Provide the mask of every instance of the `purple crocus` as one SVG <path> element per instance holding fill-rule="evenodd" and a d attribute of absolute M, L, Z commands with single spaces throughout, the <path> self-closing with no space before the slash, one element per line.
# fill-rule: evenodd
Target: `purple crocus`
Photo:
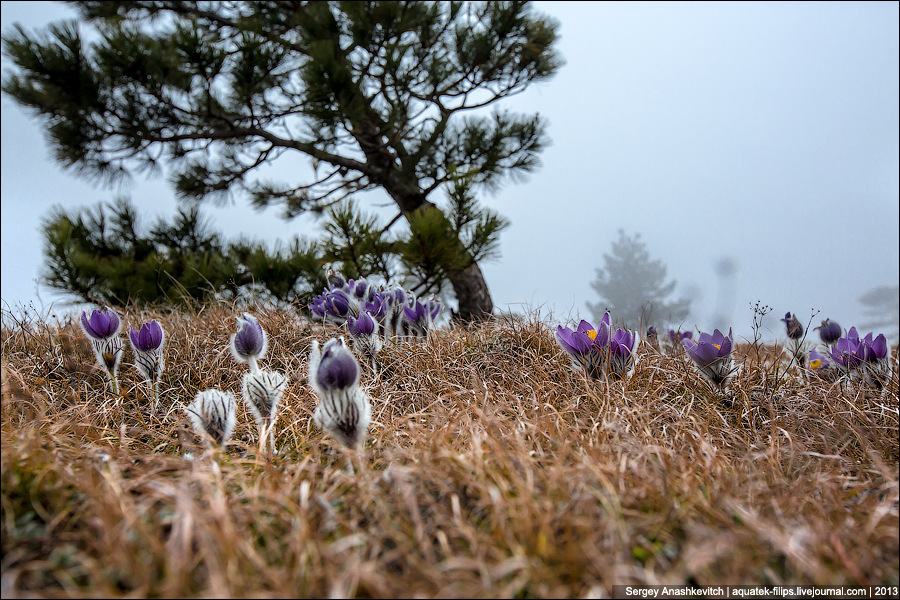
<path fill-rule="evenodd" d="M 574 331 L 566 327 L 557 326 L 556 339 L 558 343 L 571 358 L 573 366 L 582 370 L 593 379 L 597 380 L 602 378 L 605 374 L 609 359 L 610 327 L 611 320 L 610 313 L 607 312 L 601 320 L 599 327 L 595 328 L 589 322 L 582 320 Z"/>
<path fill-rule="evenodd" d="M 410 298 L 409 303 L 403 308 L 403 334 L 415 337 L 422 337 L 427 336 L 433 325 L 433 320 L 439 312 L 441 307 L 439 303 L 433 299 L 425 302 L 418 299 Z"/>
<path fill-rule="evenodd" d="M 351 279 L 348 282 L 348 287 L 352 294 L 359 300 L 363 300 L 368 298 L 369 285 L 366 280 L 361 278 L 361 279 L 355 281 Z"/>
<path fill-rule="evenodd" d="M 230 337 L 230 347 L 233 355 L 238 362 L 248 363 L 251 373 L 258 370 L 256 363 L 264 356 L 267 348 L 267 335 L 257 320 L 247 312 L 237 319 L 238 331 Z"/>
<path fill-rule="evenodd" d="M 331 390 L 348 388 L 358 383 L 359 375 L 359 367 L 357 361 L 347 349 L 342 337 L 326 344 L 323 348 L 320 361 L 315 371 L 315 380 L 322 389 Z"/>
<path fill-rule="evenodd" d="M 155 385 L 164 370 L 164 359 L 162 351 L 165 340 L 164 332 L 161 326 L 155 319 L 148 323 L 144 323 L 139 330 L 130 329 L 129 336 L 135 356 L 135 365 L 149 383 L 154 407 L 156 406 Z"/>
<path fill-rule="evenodd" d="M 802 325 L 794 313 L 787 312 L 781 321 L 785 323 L 788 337 L 792 340 L 799 340 L 803 338 L 804 330 Z"/>
<path fill-rule="evenodd" d="M 119 334 L 120 322 L 119 317 L 108 306 L 102 309 L 94 310 L 89 319 L 83 310 L 81 317 L 81 325 L 85 333 L 89 338 L 101 340 L 110 338 Z"/>
<path fill-rule="evenodd" d="M 839 338 L 836 343 L 830 350 L 830 355 L 833 361 L 847 371 L 858 367 L 862 362 L 862 358 L 858 353 L 860 341 L 855 327 L 851 327 L 846 337 Z"/>
<path fill-rule="evenodd" d="M 693 331 L 688 331 L 684 332 L 676 331 L 672 329 L 668 329 L 667 335 L 672 343 L 677 343 L 681 342 L 686 339 L 692 339 Z"/>
<path fill-rule="evenodd" d="M 347 348 L 342 338 L 332 338 L 320 349 L 317 341 L 313 340 L 309 363 L 309 383 L 321 398 L 312 417 L 315 423 L 348 448 L 355 448 L 364 440 L 371 416 L 371 405 L 367 396 L 358 386 L 360 370 L 356 360 Z"/>
<path fill-rule="evenodd" d="M 809 355 L 809 370 L 816 372 L 831 368 L 831 365 L 826 356 L 820 355 L 814 348 Z"/>
<path fill-rule="evenodd" d="M 354 337 L 362 337 L 374 334 L 376 327 L 376 321 L 365 311 L 360 314 L 358 319 L 352 316 L 348 317 L 347 324 L 348 332 Z"/>
<path fill-rule="evenodd" d="M 891 369 L 888 346 L 886 338 L 882 333 L 873 339 L 874 334 L 870 332 L 858 344 L 857 352 L 863 363 L 858 367 L 859 375 L 869 386 L 886 392 L 888 383 L 891 378 Z"/>
<path fill-rule="evenodd" d="M 808 368 L 810 372 L 821 378 L 832 381 L 837 379 L 841 374 L 841 370 L 834 367 L 827 356 L 818 353 L 816 349 L 810 351 L 808 358 Z"/>
<path fill-rule="evenodd" d="M 886 383 L 891 379 L 891 368 L 887 341 L 884 335 L 880 333 L 876 338 L 871 331 L 861 340 L 855 327 L 851 327 L 846 337 L 840 337 L 830 351 L 831 358 L 855 379 L 860 379 L 870 386 L 879 389 L 886 390 Z"/>
<path fill-rule="evenodd" d="M 825 319 L 817 329 L 819 330 L 819 335 L 822 342 L 832 347 L 842 335 L 842 329 L 838 323 L 829 319 Z"/>
<path fill-rule="evenodd" d="M 118 393 L 118 385 L 116 374 L 124 346 L 118 334 L 121 324 L 119 317 L 108 306 L 102 309 L 94 310 L 90 317 L 83 310 L 80 321 L 81 327 L 88 338 L 93 350 L 99 366 L 106 371 L 110 378 L 110 383 L 114 393 Z"/>
<path fill-rule="evenodd" d="M 162 347 L 164 340 L 164 333 L 160 325 L 155 319 L 150 322 L 143 324 L 139 330 L 130 329 L 130 338 L 134 349 L 143 352 L 149 352 L 158 350 Z"/>
<path fill-rule="evenodd" d="M 335 288 L 330 291 L 326 291 L 318 297 L 314 298 L 312 302 L 308 307 L 313 315 L 335 324 L 343 325 L 349 315 L 356 315 L 359 311 L 360 301 L 348 290 L 341 288 Z"/>
<path fill-rule="evenodd" d="M 712 335 L 701 332 L 697 343 L 687 338 L 683 341 L 686 351 L 702 376 L 716 387 L 724 390 L 730 377 L 734 370 L 731 354 L 733 347 L 733 336 L 731 328 L 727 337 L 716 328 Z"/>
<path fill-rule="evenodd" d="M 377 364 L 376 354 L 381 351 L 383 345 L 380 336 L 378 335 L 379 327 L 378 323 L 367 311 L 360 312 L 359 319 L 349 316 L 347 322 L 347 328 L 352 340 L 354 350 L 356 354 L 367 361 L 374 370 Z"/>
<path fill-rule="evenodd" d="M 618 379 L 625 379 L 629 377 L 633 374 L 636 363 L 636 356 L 634 352 L 637 341 L 637 336 L 633 333 L 625 329 L 618 329 L 611 338 L 609 344 L 609 372 L 612 377 Z"/>

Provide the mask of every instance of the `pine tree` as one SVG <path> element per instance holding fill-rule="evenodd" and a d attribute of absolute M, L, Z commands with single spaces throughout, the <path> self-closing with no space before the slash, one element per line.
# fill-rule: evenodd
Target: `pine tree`
<path fill-rule="evenodd" d="M 601 300 L 598 304 L 586 303 L 597 323 L 608 309 L 616 319 L 631 328 L 680 324 L 690 312 L 690 301 L 684 298 L 672 301 L 668 300 L 677 285 L 675 280 L 666 282 L 667 267 L 660 259 L 652 260 L 639 233 L 629 236 L 619 229 L 619 237 L 612 245 L 612 251 L 603 255 L 604 266 L 597 269 L 597 279 L 590 285 L 599 295 Z"/>
<path fill-rule="evenodd" d="M 151 229 L 141 228 L 136 210 L 129 200 L 121 198 L 115 201 L 69 212 L 58 205 L 44 221 L 43 227 L 45 263 L 41 278 L 44 284 L 84 301 L 111 305 L 164 303 L 183 304 L 215 298 L 233 300 L 252 294 L 259 298 L 285 303 L 297 300 L 303 305 L 325 285 L 317 244 L 296 237 L 286 247 L 270 252 L 264 244 L 244 239 L 228 243 L 202 218 L 197 207 L 180 210 L 171 222 L 160 217 Z"/>
<path fill-rule="evenodd" d="M 289 218 L 307 211 L 323 211 L 358 192 L 380 188 L 389 196 L 416 237 L 439 236 L 423 259 L 438 262 L 412 264 L 426 280 L 441 271 L 454 290 L 463 320 L 492 312 L 493 304 L 478 263 L 478 238 L 493 242 L 505 221 L 485 211 L 471 210 L 463 216 L 466 234 L 450 209 L 441 210 L 431 198 L 436 191 L 459 185 L 471 192 L 496 189 L 508 177 L 518 177 L 535 169 L 545 143 L 545 122 L 537 115 L 519 115 L 496 109 L 489 115 L 477 112 L 552 76 L 561 63 L 554 49 L 557 23 L 532 12 L 528 2 L 247 2 L 213 3 L 164 1 L 74 2 L 86 22 L 97 24 L 100 40 L 85 44 L 75 22 L 53 24 L 45 33 L 30 35 L 19 26 L 3 37 L 5 51 L 19 70 L 4 80 L 3 91 L 44 120 L 59 163 L 109 183 L 140 170 L 170 169 L 176 192 L 185 199 L 228 200 L 234 192 L 245 194 L 257 208 L 280 204 Z M 259 176 L 259 168 L 291 152 L 311 158 L 315 176 L 297 181 L 266 181 Z"/>

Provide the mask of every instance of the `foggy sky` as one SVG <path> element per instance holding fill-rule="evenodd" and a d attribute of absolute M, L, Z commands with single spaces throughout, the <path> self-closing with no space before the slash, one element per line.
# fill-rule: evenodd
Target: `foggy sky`
<path fill-rule="evenodd" d="M 791 310 L 806 324 L 813 309 L 847 327 L 864 321 L 858 299 L 866 290 L 900 281 L 900 35 L 898 3 L 653 3 L 535 2 L 535 9 L 560 21 L 558 50 L 566 62 L 555 77 L 498 106 L 545 116 L 552 145 L 541 155 L 543 166 L 523 183 L 508 182 L 498 194 L 483 196 L 483 202 L 513 221 L 501 237 L 501 260 L 481 265 L 498 309 L 539 312 L 543 318 L 564 324 L 591 315 L 584 303 L 599 300 L 589 285 L 620 230 L 641 233 L 652 257 L 662 259 L 679 284 L 676 294 L 695 298 L 685 329 L 713 327 L 716 313 L 725 310 L 737 336 L 751 336 L 752 304 L 758 300 L 774 309 L 765 322 L 767 337 L 785 336 L 779 318 Z M 2 307 L 8 308 L 36 301 L 35 282 L 41 263 L 40 223 L 55 203 L 71 209 L 113 199 L 119 191 L 102 189 L 63 170 L 52 158 L 40 124 L 4 95 L 2 108 Z M 257 214 L 239 197 L 233 207 L 205 209 L 215 228 L 229 238 L 242 234 L 273 241 L 297 234 L 316 236 L 319 228 L 309 216 L 282 222 L 277 208 Z M 137 176 L 127 191 L 150 224 L 157 215 L 172 216 L 177 205 L 167 181 Z M 2 2 L 2 31 L 18 21 L 30 29 L 75 14 L 58 3 Z M 736 265 L 733 287 L 720 294 L 715 266 L 726 256 Z M 47 304 L 60 296 L 43 287 L 39 297 Z M 262 175 L 274 178 L 278 165 Z"/>

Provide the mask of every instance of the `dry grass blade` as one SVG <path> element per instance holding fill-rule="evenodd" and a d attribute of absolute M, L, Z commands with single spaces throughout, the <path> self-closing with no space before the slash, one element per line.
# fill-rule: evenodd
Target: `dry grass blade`
<path fill-rule="evenodd" d="M 253 309 L 270 338 L 265 367 L 285 374 L 288 381 L 275 422 L 269 428 L 278 452 L 262 452 L 252 413 L 240 402 L 232 443 L 201 458 L 202 441 L 191 433 L 183 409 L 200 389 L 216 388 L 241 394 L 241 374 L 227 348 L 238 310 L 210 305 L 193 314 L 125 311 L 126 323 L 157 319 L 167 332 L 166 361 L 154 414 L 128 348 L 119 372 L 122 391 L 119 403 L 93 365 L 90 347 L 73 322 L 55 326 L 5 319 L 2 335 L 2 596 L 555 597 L 608 596 L 614 583 L 898 585 L 899 544 L 897 368 L 886 395 L 873 395 L 840 382 L 806 382 L 792 371 L 772 385 L 777 351 L 737 349 L 736 361 L 744 366 L 732 383 L 732 401 L 726 406 L 681 356 L 666 356 L 644 345 L 635 375 L 627 382 L 590 382 L 571 369 L 548 326 L 536 320 L 498 320 L 475 327 L 436 331 L 427 341 L 388 343 L 380 353 L 377 374 L 363 366 L 361 384 L 372 399 L 372 425 L 356 469 L 348 472 L 345 452 L 310 423 L 317 399 L 305 380 L 310 343 L 336 334 L 304 323 L 288 312 Z"/>

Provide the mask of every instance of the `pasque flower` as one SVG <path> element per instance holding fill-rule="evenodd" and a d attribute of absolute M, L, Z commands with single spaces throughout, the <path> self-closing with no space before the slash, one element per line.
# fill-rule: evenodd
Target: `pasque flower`
<path fill-rule="evenodd" d="M 224 446 L 230 438 L 236 421 L 236 400 L 231 392 L 225 392 L 215 389 L 209 389 L 197 393 L 193 402 L 185 408 L 195 430 L 200 435 L 204 437 L 208 445 Z"/>
<path fill-rule="evenodd" d="M 697 343 L 687 338 L 683 342 L 687 352 L 701 375 L 717 388 L 724 390 L 734 370 L 733 365 L 733 360 L 731 355 L 733 347 L 733 336 L 731 328 L 727 337 L 716 328 L 712 335 L 701 332 Z"/>
<path fill-rule="evenodd" d="M 886 337 L 882 333 L 875 337 L 873 332 L 869 333 L 861 340 L 855 327 L 851 327 L 846 336 L 838 339 L 834 347 L 830 350 L 831 358 L 853 377 L 857 379 L 861 379 L 867 384 L 877 389 L 883 389 L 891 376 L 891 367 Z"/>
<path fill-rule="evenodd" d="M 426 302 L 423 302 L 418 299 L 411 298 L 407 306 L 405 306 L 403 311 L 404 321 L 404 334 L 416 337 L 422 337 L 426 336 L 433 326 L 433 321 L 439 313 L 441 308 L 440 303 L 433 299 Z"/>
<path fill-rule="evenodd" d="M 267 335 L 259 323 L 251 314 L 245 313 L 237 319 L 238 331 L 230 337 L 230 346 L 233 356 L 238 362 L 247 363 L 251 372 L 258 371 L 257 361 L 264 357 L 267 347 Z"/>
<path fill-rule="evenodd" d="M 314 422 L 342 444 L 350 448 L 356 448 L 364 441 L 371 416 L 371 406 L 367 396 L 358 386 L 360 371 L 359 366 L 354 356 L 347 348 L 342 337 L 330 339 L 320 350 L 318 341 L 313 340 L 309 363 L 309 371 L 308 378 L 311 386 L 318 395 L 320 399 L 313 416 Z"/>
<path fill-rule="evenodd" d="M 689 331 L 684 332 L 676 331 L 672 329 L 668 329 L 667 333 L 669 340 L 673 343 L 677 343 L 681 342 L 686 339 L 692 339 L 693 332 Z"/>
<path fill-rule="evenodd" d="M 609 351 L 609 373 L 613 378 L 620 379 L 627 379 L 633 374 L 636 366 L 637 357 L 634 351 L 638 340 L 637 335 L 625 329 L 617 329 L 610 340 Z"/>
<path fill-rule="evenodd" d="M 582 370 L 593 379 L 597 380 L 606 375 L 606 371 L 609 360 L 610 328 L 611 318 L 607 311 L 596 330 L 589 322 L 582 320 L 574 331 L 567 327 L 557 326 L 556 341 L 571 358 L 573 366 Z"/>
<path fill-rule="evenodd" d="M 834 380 L 840 377 L 841 373 L 840 369 L 835 368 L 829 360 L 827 356 L 821 354 L 814 349 L 810 351 L 808 358 L 808 370 L 817 376 L 827 380 Z"/>
<path fill-rule="evenodd" d="M 849 331 L 846 337 L 840 337 L 830 350 L 830 355 L 834 362 L 846 370 L 849 371 L 859 366 L 863 361 L 862 357 L 859 351 L 860 342 L 856 328 L 852 327 Z"/>
<path fill-rule="evenodd" d="M 364 358 L 374 369 L 376 361 L 375 355 L 382 350 L 383 345 L 380 337 L 378 333 L 379 329 L 377 322 L 367 311 L 360 312 L 359 319 L 349 316 L 347 322 L 347 329 L 351 336 L 353 342 L 353 346 L 358 355 Z"/>
<path fill-rule="evenodd" d="M 794 313 L 787 312 L 782 320 L 785 323 L 788 337 L 793 340 L 799 340 L 803 338 L 804 330 L 802 325 Z"/>
<path fill-rule="evenodd" d="M 139 330 L 130 329 L 129 336 L 135 356 L 135 365 L 150 385 L 154 409 L 156 405 L 155 386 L 164 369 L 164 362 L 163 349 L 165 341 L 165 335 L 161 326 L 155 319 L 148 323 L 144 323 Z"/>
<path fill-rule="evenodd" d="M 122 341 L 118 334 L 121 324 L 119 317 L 108 306 L 102 309 L 94 310 L 89 319 L 85 311 L 82 312 L 80 323 L 83 330 L 90 342 L 99 366 L 106 371 L 110 378 L 111 385 L 114 393 L 118 393 L 118 385 L 116 374 L 124 346 Z"/>
<path fill-rule="evenodd" d="M 830 346 L 834 345 L 842 335 L 842 329 L 838 323 L 829 319 L 825 319 L 820 323 L 822 324 L 815 329 L 818 329 L 820 338 L 822 342 Z"/>
<path fill-rule="evenodd" d="M 259 438 L 260 450 L 264 447 L 268 438 L 270 451 L 274 454 L 275 448 L 275 437 L 272 431 L 280 404 L 283 393 L 287 385 L 287 379 L 281 372 L 258 370 L 257 371 L 244 374 L 242 382 L 242 394 L 244 402 L 248 405 L 254 416 L 259 432 Z"/>

